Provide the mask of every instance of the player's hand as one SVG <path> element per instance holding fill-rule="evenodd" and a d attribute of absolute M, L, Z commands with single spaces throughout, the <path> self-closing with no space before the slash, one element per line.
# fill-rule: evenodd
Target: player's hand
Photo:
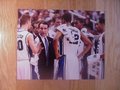
<path fill-rule="evenodd" d="M 84 54 L 82 52 L 79 56 L 78 54 L 78 58 L 82 59 L 84 56 Z"/>
<path fill-rule="evenodd" d="M 56 59 L 59 60 L 61 56 L 59 53 L 57 54 L 56 55 Z"/>

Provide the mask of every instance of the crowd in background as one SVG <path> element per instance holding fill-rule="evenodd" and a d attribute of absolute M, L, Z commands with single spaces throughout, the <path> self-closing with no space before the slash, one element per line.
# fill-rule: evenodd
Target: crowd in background
<path fill-rule="evenodd" d="M 84 24 L 86 28 L 94 31 L 96 30 L 95 26 L 97 23 L 98 21 L 99 23 L 99 18 L 104 18 L 105 16 L 104 17 L 104 12 L 100 11 L 89 11 L 73 10 L 38 10 L 32 9 L 26 10 L 28 9 L 24 10 L 26 9 L 20 9 L 18 12 L 18 28 L 20 27 L 19 24 L 19 20 L 22 15 L 28 13 L 32 18 L 32 23 L 45 21 L 45 22 L 49 23 L 50 27 L 55 24 L 54 23 L 55 18 L 61 18 L 61 16 L 65 13 L 69 12 L 72 16 L 72 19 L 71 24 L 73 21 L 73 23 L 79 18 L 83 19 L 84 20 Z"/>

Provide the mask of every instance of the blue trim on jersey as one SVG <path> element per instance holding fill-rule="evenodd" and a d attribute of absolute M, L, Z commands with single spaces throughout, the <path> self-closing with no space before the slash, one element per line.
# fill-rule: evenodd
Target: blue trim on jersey
<path fill-rule="evenodd" d="M 59 60 L 58 66 L 57 77 L 57 78 L 61 77 L 63 80 L 65 77 L 64 78 L 65 74 L 64 76 L 65 72 L 64 74 L 65 71 L 65 62 L 66 56 L 64 55 L 62 55 Z"/>

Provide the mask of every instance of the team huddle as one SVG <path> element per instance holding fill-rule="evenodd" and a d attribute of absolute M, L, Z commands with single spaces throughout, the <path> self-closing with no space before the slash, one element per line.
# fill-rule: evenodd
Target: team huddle
<path fill-rule="evenodd" d="M 17 79 L 20 80 L 66 80 L 99 79 L 103 79 L 104 77 L 104 65 L 105 63 L 104 58 L 105 52 L 104 54 L 105 46 L 105 21 L 104 14 L 103 12 L 95 11 L 91 11 L 69 10 L 35 10 L 31 9 L 27 10 L 21 8 L 18 12 L 18 18 L 17 39 Z"/>

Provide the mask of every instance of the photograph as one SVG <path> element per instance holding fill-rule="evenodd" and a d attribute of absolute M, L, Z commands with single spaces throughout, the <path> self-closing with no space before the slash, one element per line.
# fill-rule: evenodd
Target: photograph
<path fill-rule="evenodd" d="M 17 70 L 16 68 L 17 76 L 17 80 L 100 80 L 104 79 L 105 65 L 105 12 L 103 11 L 98 11 L 76 10 L 71 10 L 39 9 L 18 9 L 17 29 L 16 34 L 17 32 Z"/>

